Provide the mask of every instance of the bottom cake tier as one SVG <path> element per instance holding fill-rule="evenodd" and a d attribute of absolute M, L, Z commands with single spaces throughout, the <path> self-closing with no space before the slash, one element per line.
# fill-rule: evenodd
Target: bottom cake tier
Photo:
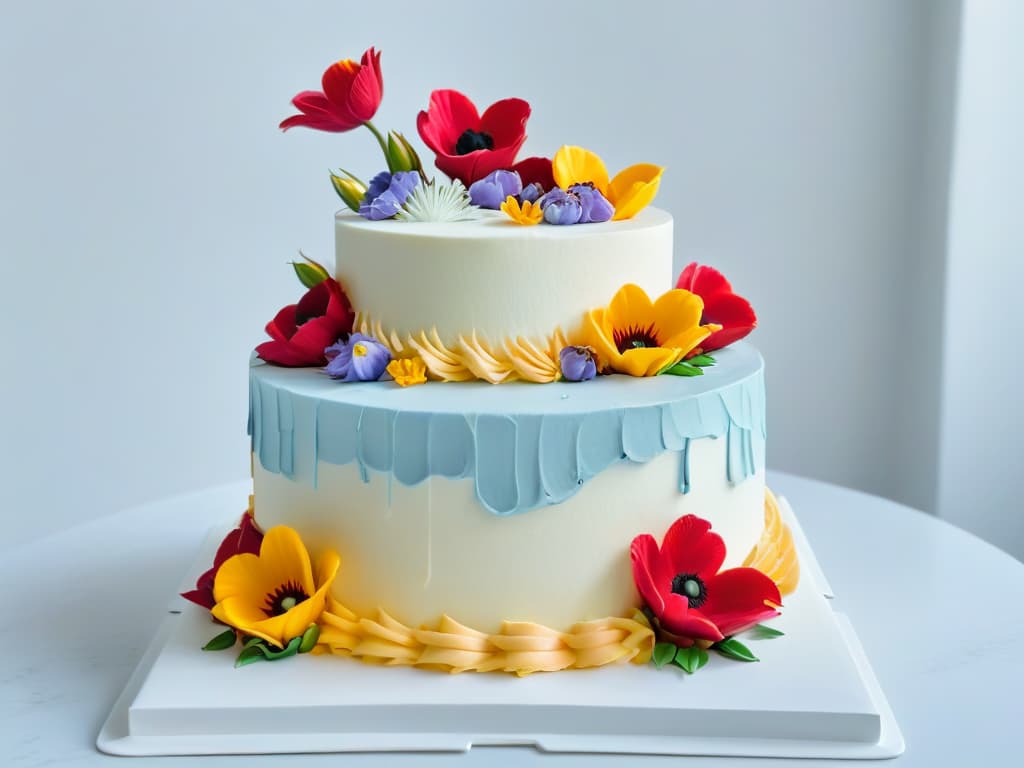
<path fill-rule="evenodd" d="M 531 622 L 556 632 L 570 631 L 578 622 L 632 616 L 640 603 L 631 573 L 630 541 L 645 532 L 659 539 L 676 519 L 691 513 L 708 521 L 728 547 L 724 567 L 739 566 L 765 548 L 764 399 L 761 357 L 750 345 L 736 344 L 699 378 L 610 376 L 582 384 L 435 384 L 403 389 L 392 383 L 340 384 L 315 371 L 276 368 L 255 363 L 250 372 L 256 522 L 265 530 L 282 524 L 296 529 L 314 557 L 332 549 L 342 560 L 332 593 L 352 616 L 371 617 L 382 611 L 400 626 L 436 625 L 444 616 L 483 633 L 499 632 L 506 622 Z"/>

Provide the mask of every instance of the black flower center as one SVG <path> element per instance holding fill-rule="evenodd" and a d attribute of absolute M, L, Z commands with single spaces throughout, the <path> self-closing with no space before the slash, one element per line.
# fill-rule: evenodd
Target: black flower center
<path fill-rule="evenodd" d="M 294 582 L 289 582 L 276 588 L 273 593 L 268 594 L 266 598 L 266 605 L 263 610 L 270 617 L 278 616 L 286 612 L 309 597 L 301 587 Z"/>
<path fill-rule="evenodd" d="M 687 598 L 689 606 L 692 609 L 701 607 L 706 601 L 707 597 L 706 589 L 702 580 L 696 574 L 685 574 L 681 573 L 676 575 L 673 579 L 671 589 L 672 592 Z"/>
<path fill-rule="evenodd" d="M 494 141 L 492 136 L 485 132 L 466 129 L 460 136 L 457 141 L 455 149 L 457 155 L 465 155 L 478 150 L 491 150 L 494 146 Z"/>
<path fill-rule="evenodd" d="M 630 349 L 660 346 L 653 324 L 645 328 L 638 326 L 632 326 L 623 330 L 615 329 L 613 336 L 618 352 L 623 353 Z"/>

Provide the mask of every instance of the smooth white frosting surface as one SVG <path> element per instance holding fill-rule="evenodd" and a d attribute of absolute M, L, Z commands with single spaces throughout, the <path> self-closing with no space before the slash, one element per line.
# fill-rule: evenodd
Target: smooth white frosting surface
<path fill-rule="evenodd" d="M 584 311 L 606 305 L 622 285 L 634 282 L 654 298 L 672 287 L 672 217 L 663 210 L 648 207 L 632 220 L 571 226 L 519 226 L 499 212 L 483 211 L 479 220 L 449 223 L 426 223 L 391 220 L 372 222 L 346 211 L 336 215 L 336 274 L 358 311 L 382 323 L 386 329 L 403 335 L 436 328 L 445 344 L 474 331 L 494 341 L 510 336 L 545 337 L 559 327 L 568 333 L 580 323 Z"/>
<path fill-rule="evenodd" d="M 325 548 L 335 549 L 343 561 L 333 591 L 337 598 L 356 613 L 372 616 L 378 607 L 410 626 L 434 621 L 445 614 L 480 631 L 496 631 L 502 620 L 529 620 L 564 631 L 579 620 L 630 615 L 639 603 L 632 577 L 629 555 L 630 540 L 639 533 L 651 533 L 660 539 L 674 519 L 691 512 L 708 519 L 728 544 L 727 566 L 739 565 L 758 539 L 763 526 L 764 470 L 737 484 L 730 484 L 722 471 L 727 440 L 708 438 L 692 441 L 689 458 L 692 487 L 685 496 L 678 489 L 679 455 L 670 451 L 644 464 L 622 462 L 604 471 L 567 501 L 525 514 L 500 517 L 481 509 L 471 481 L 432 477 L 413 487 L 405 486 L 387 474 L 370 472 L 364 482 L 356 465 L 319 464 L 317 487 L 266 470 L 256 461 L 254 478 L 256 519 L 263 528 L 283 523 L 295 527 L 315 555 Z"/>

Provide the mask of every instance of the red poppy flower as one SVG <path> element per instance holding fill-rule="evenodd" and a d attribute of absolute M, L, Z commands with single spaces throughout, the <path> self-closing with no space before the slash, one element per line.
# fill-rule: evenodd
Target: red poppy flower
<path fill-rule="evenodd" d="M 360 63 L 348 59 L 337 61 L 326 70 L 322 77 L 323 91 L 302 91 L 292 99 L 292 103 L 302 114 L 292 116 L 279 123 L 282 131 L 297 126 L 332 132 L 344 132 L 364 124 L 374 116 L 381 102 L 383 87 L 380 65 L 380 54 L 371 47 L 363 55 Z"/>
<path fill-rule="evenodd" d="M 666 533 L 660 549 L 652 535 L 638 535 L 631 544 L 631 556 L 635 583 L 645 603 L 656 616 L 661 627 L 680 645 L 691 645 L 696 641 L 716 642 L 779 614 L 775 606 L 781 606 L 781 596 L 775 583 L 759 570 L 747 566 L 719 571 L 726 555 L 725 545 L 721 537 L 710 531 L 710 522 L 689 514 L 677 520 Z"/>
<path fill-rule="evenodd" d="M 274 340 L 260 344 L 256 349 L 258 357 L 272 364 L 289 367 L 323 366 L 328 362 L 323 350 L 336 342 L 343 335 L 351 332 L 354 319 L 354 314 L 348 298 L 339 284 L 333 278 L 328 278 L 309 290 L 297 304 L 285 306 L 266 326 L 266 331 Z"/>
<path fill-rule="evenodd" d="M 710 335 L 700 346 L 702 352 L 707 352 L 724 347 L 745 337 L 756 327 L 757 321 L 756 314 L 748 301 L 734 293 L 728 280 L 717 270 L 712 267 L 694 262 L 686 266 L 680 275 L 676 287 L 687 290 L 701 297 L 705 303 L 701 321 L 702 325 L 713 323 L 721 325 L 722 329 Z"/>
<path fill-rule="evenodd" d="M 517 98 L 504 99 L 493 104 L 480 117 L 473 102 L 460 92 L 453 90 L 436 90 L 431 93 L 429 110 L 420 112 L 417 119 L 418 132 L 423 140 L 436 154 L 435 165 L 451 178 L 460 180 L 467 186 L 496 170 L 512 168 L 517 153 L 526 138 L 525 125 L 531 113 L 530 105 L 525 101 Z"/>
<path fill-rule="evenodd" d="M 186 599 L 207 609 L 212 609 L 216 603 L 213 596 L 213 588 L 216 575 L 222 564 L 232 556 L 245 553 L 259 554 L 264 534 L 256 527 L 251 510 L 243 514 L 238 527 L 231 531 L 221 543 L 216 553 L 213 566 L 198 578 L 195 589 L 180 595 Z"/>
<path fill-rule="evenodd" d="M 536 156 L 523 159 L 516 163 L 509 169 L 518 173 L 521 179 L 524 188 L 532 183 L 537 183 L 546 191 L 550 191 L 555 185 L 552 162 L 550 158 Z"/>

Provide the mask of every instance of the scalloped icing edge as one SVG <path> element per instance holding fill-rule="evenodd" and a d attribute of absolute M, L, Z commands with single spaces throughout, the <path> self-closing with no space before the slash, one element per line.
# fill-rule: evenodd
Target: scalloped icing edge
<path fill-rule="evenodd" d="M 535 340 L 520 336 L 509 336 L 496 345 L 474 331 L 460 336 L 454 345 L 444 344 L 435 328 L 403 336 L 394 330 L 388 331 L 379 320 L 374 320 L 368 313 L 357 313 L 353 328 L 357 332 L 374 337 L 388 348 L 394 358 L 419 356 L 425 362 L 429 379 L 451 382 L 480 380 L 495 384 L 520 380 L 536 383 L 548 383 L 558 380 L 561 374 L 559 352 L 571 343 L 560 327 L 543 340 Z"/>
<path fill-rule="evenodd" d="M 488 634 L 464 625 L 444 614 L 434 627 L 410 628 L 379 608 L 375 617 L 360 617 L 329 595 L 327 605 L 320 619 L 321 633 L 313 653 L 350 656 L 368 664 L 416 667 L 451 673 L 474 672 L 505 672 L 523 676 L 537 672 L 547 672 L 603 666 L 614 663 L 644 664 L 650 660 L 655 643 L 655 634 L 641 613 L 635 618 L 615 617 L 579 622 L 564 633 L 532 622 L 503 621 L 499 632 Z M 783 520 L 774 494 L 765 488 L 765 526 L 760 539 L 743 563 L 770 576 L 784 595 L 794 592 L 799 580 L 799 565 L 793 535 Z"/>

